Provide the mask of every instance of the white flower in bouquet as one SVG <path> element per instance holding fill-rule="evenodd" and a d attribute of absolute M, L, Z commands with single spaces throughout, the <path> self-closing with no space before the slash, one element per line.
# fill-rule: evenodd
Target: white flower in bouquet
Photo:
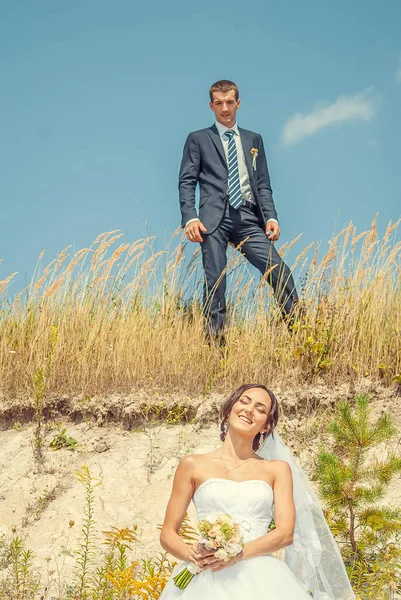
<path fill-rule="evenodd" d="M 239 530 L 238 532 L 234 533 L 234 534 L 231 539 L 232 543 L 239 544 L 240 544 L 241 540 L 241 534 Z"/>
<path fill-rule="evenodd" d="M 241 544 L 237 543 L 229 543 L 224 545 L 224 549 L 230 557 L 234 557 L 235 556 L 240 552 L 241 552 L 243 546 Z"/>
<path fill-rule="evenodd" d="M 231 558 L 230 557 L 228 553 L 225 549 L 221 548 L 215 552 L 214 556 L 220 560 L 227 561 Z"/>
<path fill-rule="evenodd" d="M 202 543 L 208 548 L 211 549 L 217 549 L 221 547 L 221 542 L 220 544 L 219 540 L 212 538 L 208 538 L 210 539 L 202 539 L 201 542 Z"/>

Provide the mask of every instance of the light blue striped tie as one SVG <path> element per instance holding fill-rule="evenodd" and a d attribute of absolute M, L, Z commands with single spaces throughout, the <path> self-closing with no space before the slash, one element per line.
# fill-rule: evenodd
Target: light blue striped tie
<path fill-rule="evenodd" d="M 241 205 L 243 201 L 241 193 L 238 166 L 237 150 L 234 135 L 235 137 L 235 132 L 232 130 L 226 130 L 225 135 L 228 139 L 228 194 L 229 192 L 228 201 L 231 206 L 236 209 Z"/>

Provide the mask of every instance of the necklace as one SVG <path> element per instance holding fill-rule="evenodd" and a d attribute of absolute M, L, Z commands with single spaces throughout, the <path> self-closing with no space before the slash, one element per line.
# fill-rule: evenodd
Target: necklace
<path fill-rule="evenodd" d="M 223 459 L 219 451 L 218 453 L 219 457 L 221 461 L 226 469 L 225 474 L 234 470 L 245 464 L 247 462 L 254 457 L 250 457 L 238 465 L 232 468 L 228 468 Z"/>

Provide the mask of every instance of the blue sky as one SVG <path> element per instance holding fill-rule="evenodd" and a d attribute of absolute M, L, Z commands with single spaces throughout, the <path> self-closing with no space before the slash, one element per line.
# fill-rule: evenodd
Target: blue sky
<path fill-rule="evenodd" d="M 129 242 L 149 232 L 166 241 L 179 224 L 177 175 L 187 132 L 211 125 L 214 117 L 208 106 L 208 88 L 216 79 L 227 78 L 238 82 L 242 103 L 237 123 L 263 135 L 282 232 L 281 243 L 304 233 L 295 253 L 312 240 L 326 241 L 352 219 L 359 231 L 367 227 L 379 211 L 379 231 L 401 216 L 401 3 L 397 0 L 312 1 L 190 2 L 181 0 L 144 2 L 123 0 L 48 1 L 22 2 L 3 0 L 0 7 L 0 164 L 0 259 L 0 280 L 16 270 L 20 273 L 12 289 L 16 291 L 29 280 L 40 251 L 45 248 L 48 261 L 70 243 L 77 249 L 89 245 L 100 232 L 121 228 Z"/>

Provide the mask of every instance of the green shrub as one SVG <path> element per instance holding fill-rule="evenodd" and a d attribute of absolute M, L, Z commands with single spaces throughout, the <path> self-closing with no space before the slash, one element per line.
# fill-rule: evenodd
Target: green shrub
<path fill-rule="evenodd" d="M 388 487 L 394 477 L 401 472 L 401 458 L 392 451 L 383 456 L 383 446 L 396 436 L 396 430 L 389 415 L 383 413 L 376 419 L 370 418 L 368 396 L 357 396 L 355 408 L 348 402 L 339 403 L 335 417 L 328 427 L 333 439 L 332 448 L 320 450 L 317 461 L 316 475 L 321 495 L 327 506 L 326 515 L 332 530 L 339 543 L 351 581 L 355 590 L 363 600 L 392 598 L 391 593 L 401 592 L 401 509 L 383 504 Z"/>

